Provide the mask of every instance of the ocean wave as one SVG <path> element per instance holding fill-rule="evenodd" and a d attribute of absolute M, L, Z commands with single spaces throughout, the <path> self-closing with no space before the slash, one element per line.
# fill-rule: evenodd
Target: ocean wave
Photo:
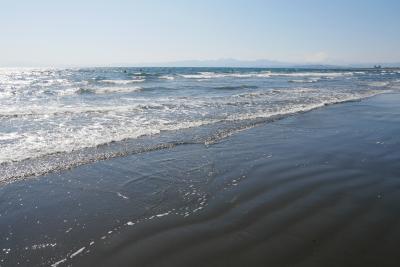
<path fill-rule="evenodd" d="M 259 86 L 247 85 L 239 85 L 237 86 L 220 86 L 214 87 L 214 89 L 221 90 L 232 90 L 249 89 L 257 89 L 258 87 Z"/>
<path fill-rule="evenodd" d="M 376 87 L 385 87 L 390 85 L 390 82 L 380 81 L 376 81 L 368 83 L 369 86 Z"/>
<path fill-rule="evenodd" d="M 136 104 L 138 105 L 120 106 L 86 106 L 76 107 L 60 105 L 51 104 L 45 107 L 41 106 L 21 107 L 14 107 L 12 108 L 8 107 L 0 108 L 0 118 L 3 117 L 9 118 L 16 117 L 46 116 L 56 116 L 72 114 L 87 114 L 94 113 L 103 114 L 117 112 L 121 113 L 133 111 L 148 107 L 150 105 L 144 105 Z M 158 107 L 156 104 L 154 107 Z"/>
<path fill-rule="evenodd" d="M 248 92 L 234 95 L 234 97 L 251 98 L 257 98 L 265 96 L 270 96 L 283 95 L 287 96 L 299 94 L 305 94 L 322 93 L 324 92 L 320 90 L 322 89 L 308 88 L 304 88 L 300 87 L 302 88 L 289 88 L 275 89 L 258 91 L 252 92 Z"/>
<path fill-rule="evenodd" d="M 160 76 L 160 79 L 170 80 L 174 80 L 176 78 L 174 76 L 168 75 L 164 75 Z"/>
<path fill-rule="evenodd" d="M 352 76 L 355 74 L 352 72 L 285 72 L 278 72 L 264 71 L 262 72 L 238 73 L 209 72 L 200 72 L 193 74 L 181 74 L 182 77 L 189 79 L 210 79 L 231 77 L 232 78 L 259 78 L 282 77 L 307 77 L 332 78 L 344 76 Z"/>
<path fill-rule="evenodd" d="M 144 79 L 132 79 L 130 80 L 101 80 L 101 82 L 109 84 L 121 85 L 125 85 L 133 83 L 138 83 L 143 82 L 146 80 Z"/>
<path fill-rule="evenodd" d="M 15 94 L 15 92 L 8 90 L 3 90 L 5 91 L 0 91 L 0 98 L 9 98 L 14 96 Z"/>
<path fill-rule="evenodd" d="M 292 114 L 300 113 L 309 111 L 325 106 L 335 104 L 348 102 L 360 100 L 367 98 L 387 92 L 383 91 L 370 91 L 358 94 L 345 94 L 334 96 L 326 97 L 321 99 L 320 101 L 307 103 L 293 104 L 286 106 L 281 107 L 281 109 L 275 111 L 265 110 L 261 110 L 257 112 L 242 114 L 238 115 L 234 114 L 228 116 L 226 120 L 230 120 L 234 121 L 239 120 L 248 120 L 262 118 L 280 117 Z"/>
<path fill-rule="evenodd" d="M 278 76 L 297 77 L 337 77 L 348 76 L 352 76 L 355 74 L 352 72 L 300 72 L 286 73 L 282 73 L 276 72 L 278 73 L 271 73 L 271 76 Z"/>
<path fill-rule="evenodd" d="M 75 95 L 94 94 L 107 94 L 126 93 L 139 92 L 143 90 L 143 88 L 138 86 L 134 86 L 136 87 L 105 87 L 79 88 L 68 88 L 61 90 L 54 91 L 60 96 L 71 96 Z"/>
<path fill-rule="evenodd" d="M 181 76 L 188 79 L 204 79 L 223 78 L 227 77 L 238 78 L 245 78 L 260 77 L 258 78 L 266 77 L 270 77 L 271 72 L 269 71 L 265 71 L 267 72 L 253 73 L 226 73 L 206 72 L 200 72 L 196 74 L 183 74 L 179 75 Z"/>
<path fill-rule="evenodd" d="M 86 127 L 71 128 L 67 127 L 51 132 L 44 130 L 34 131 L 18 134 L 5 139 L 6 141 L 13 140 L 17 141 L 12 146 L 6 145 L 0 145 L 2 152 L 0 155 L 0 164 L 4 164 L 42 157 L 46 155 L 50 155 L 60 153 L 69 153 L 86 148 L 95 148 L 99 146 L 129 139 L 158 134 L 163 131 L 173 131 L 195 127 L 211 123 L 217 122 L 217 120 L 209 119 L 211 120 L 186 121 L 174 122 L 161 119 L 154 119 L 139 125 L 134 122 L 125 122 L 119 125 L 113 125 L 111 133 L 109 130 L 110 126 L 102 124 L 98 122 L 94 122 Z"/>
<path fill-rule="evenodd" d="M 289 82 L 294 83 L 315 83 L 319 81 L 321 79 L 295 79 L 293 80 L 289 80 Z"/>
<path fill-rule="evenodd" d="M 195 115 L 195 108 L 204 107 L 204 108 L 212 104 L 201 100 L 194 100 L 188 101 L 187 98 L 181 97 L 177 97 L 175 98 L 165 98 L 151 103 L 149 102 L 137 102 L 135 97 L 132 102 L 127 102 L 111 105 L 90 105 L 72 106 L 55 103 L 50 103 L 46 106 L 41 105 L 21 106 L 16 106 L 12 107 L 4 105 L 0 107 L 0 118 L 15 118 L 38 117 L 44 117 L 44 119 L 50 120 L 52 116 L 56 116 L 68 119 L 67 115 L 76 116 L 86 116 L 90 115 L 95 116 L 115 116 L 125 116 L 128 120 L 130 115 L 137 115 L 143 112 L 155 111 L 159 112 L 168 111 L 185 111 L 192 110 Z M 124 100 L 132 101 L 131 97 Z M 105 120 L 110 117 L 104 117 Z"/>
<path fill-rule="evenodd" d="M 81 89 L 80 88 L 79 93 L 88 93 L 101 94 L 120 93 L 124 93 L 139 92 L 143 90 L 143 88 L 141 87 L 135 86 L 137 87 L 103 87 L 87 89 Z"/>

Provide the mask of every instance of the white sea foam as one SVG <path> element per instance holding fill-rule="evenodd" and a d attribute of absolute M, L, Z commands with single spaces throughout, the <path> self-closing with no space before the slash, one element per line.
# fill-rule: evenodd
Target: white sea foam
<path fill-rule="evenodd" d="M 125 112 L 130 111 L 141 108 L 140 104 L 129 106 L 114 106 L 110 105 L 104 106 L 89 106 L 83 105 L 79 107 L 64 105 L 59 105 L 56 103 L 52 103 L 47 106 L 37 105 L 33 105 L 29 107 L 18 106 L 12 107 L 0 107 L 0 117 L 16 117 L 39 116 L 45 116 L 45 117 L 57 115 L 79 114 L 88 113 L 100 113 L 121 112 Z"/>
<path fill-rule="evenodd" d="M 256 112 L 252 113 L 247 113 L 238 115 L 234 114 L 235 115 L 229 115 L 226 120 L 230 120 L 234 121 L 239 120 L 247 120 L 261 118 L 267 118 L 292 114 L 309 111 L 318 108 L 328 105 L 333 104 L 346 102 L 358 100 L 380 94 L 384 92 L 380 91 L 374 91 L 376 92 L 371 92 L 363 94 L 351 94 L 334 97 L 327 98 L 314 103 L 313 102 L 306 104 L 296 104 L 290 105 L 283 107 L 279 110 L 260 110 Z"/>
<path fill-rule="evenodd" d="M 79 88 L 67 88 L 63 90 L 58 90 L 57 93 L 59 96 L 69 96 L 74 95 L 79 93 L 81 89 Z"/>
<path fill-rule="evenodd" d="M 353 72 L 301 72 L 285 73 L 281 73 L 277 72 L 275 73 L 271 73 L 270 76 L 278 76 L 297 77 L 335 77 L 348 76 L 352 76 L 353 74 Z"/>
<path fill-rule="evenodd" d="M 86 248 L 87 247 L 83 247 L 81 248 L 75 252 L 70 255 L 70 258 L 72 258 L 83 252 Z"/>
<path fill-rule="evenodd" d="M 123 93 L 138 92 L 142 90 L 142 88 L 137 86 L 133 87 L 102 87 L 94 89 L 90 89 L 89 91 L 96 94 L 101 94 L 118 93 Z"/>
<path fill-rule="evenodd" d="M 123 85 L 127 85 L 127 84 L 143 82 L 146 80 L 144 79 L 133 79 L 129 80 L 102 80 L 102 82 L 110 84 Z"/>
<path fill-rule="evenodd" d="M 114 87 L 107 87 L 87 88 L 67 88 L 62 90 L 58 90 L 57 93 L 60 96 L 70 96 L 80 94 L 102 94 L 123 93 L 127 93 L 138 92 L 142 91 L 142 87 L 137 86 L 121 87 L 122 86 L 117 87 L 113 86 Z"/>
<path fill-rule="evenodd" d="M 107 118 L 93 118 L 91 123 L 84 125 L 69 125 L 64 122 L 59 127 L 52 129 L 48 129 L 34 130 L 36 129 L 28 130 L 12 136 L 11 135 L 4 137 L 8 142 L 2 144 L 0 141 L 0 148 L 2 152 L 0 155 L 0 163 L 5 162 L 18 161 L 35 158 L 49 154 L 61 152 L 70 152 L 84 148 L 91 147 L 95 147 L 99 145 L 117 141 L 121 141 L 130 138 L 136 138 L 145 135 L 153 135 L 168 130 L 176 130 L 199 126 L 217 121 L 218 120 L 179 121 L 177 122 L 160 118 L 147 118 L 144 116 L 139 116 L 134 119 L 129 119 L 128 114 L 120 114 L 112 114 Z M 66 117 L 66 121 L 70 120 Z"/>
<path fill-rule="evenodd" d="M 315 78 L 313 79 L 297 79 L 291 80 L 288 82 L 299 83 L 314 83 L 319 81 L 321 79 Z"/>
<path fill-rule="evenodd" d="M 196 74 L 181 74 L 182 77 L 189 79 L 204 79 L 223 78 L 227 77 L 238 78 L 249 78 L 256 77 L 260 78 L 265 77 L 270 77 L 271 73 L 272 72 L 266 71 L 265 72 L 251 73 L 225 73 L 205 72 L 200 72 Z"/>
<path fill-rule="evenodd" d="M 369 86 L 376 87 L 384 87 L 390 85 L 390 82 L 382 81 L 374 81 L 376 82 L 372 82 L 368 83 Z"/>
<path fill-rule="evenodd" d="M 168 75 L 164 75 L 159 77 L 162 79 L 171 80 L 173 80 L 176 78 L 174 76 Z"/>
<path fill-rule="evenodd" d="M 61 264 L 67 261 L 67 259 L 65 258 L 62 259 L 52 264 L 51 267 L 56 267 Z"/>

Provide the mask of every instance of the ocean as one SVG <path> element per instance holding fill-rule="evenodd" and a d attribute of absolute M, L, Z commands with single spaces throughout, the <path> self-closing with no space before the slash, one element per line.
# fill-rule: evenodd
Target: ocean
<path fill-rule="evenodd" d="M 1 68 L 0 76 L 0 183 L 6 183 L 30 176 L 43 174 L 105 159 L 171 147 L 188 143 L 212 144 L 236 132 L 297 113 L 304 112 L 332 104 L 350 101 L 358 101 L 375 95 L 400 90 L 400 69 L 261 69 L 239 68 L 83 68 L 79 69 Z"/>

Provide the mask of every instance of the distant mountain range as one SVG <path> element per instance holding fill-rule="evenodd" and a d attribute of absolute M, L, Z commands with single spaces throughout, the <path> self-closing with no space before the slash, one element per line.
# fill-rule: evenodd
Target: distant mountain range
<path fill-rule="evenodd" d="M 297 67 L 301 67 L 314 68 L 312 67 L 321 68 L 327 68 L 338 67 L 332 65 L 298 64 L 269 60 L 265 59 L 255 60 L 240 60 L 228 58 L 226 59 L 204 60 L 190 60 L 176 61 L 156 63 L 149 63 L 139 64 L 140 66 L 147 67 L 153 66 L 162 67 L 238 67 L 261 68 L 274 68 Z"/>
<path fill-rule="evenodd" d="M 400 67 L 400 63 L 372 63 L 354 64 L 344 65 L 322 64 L 293 63 L 276 61 L 272 60 L 263 59 L 257 60 L 240 60 L 229 58 L 224 59 L 206 60 L 188 60 L 165 62 L 152 63 L 132 64 L 119 64 L 120 66 L 131 66 L 154 67 L 238 67 L 261 68 L 309 68 L 320 69 L 343 68 L 371 68 L 377 65 L 384 67 Z M 117 66 L 117 64 L 113 64 L 113 66 Z"/>

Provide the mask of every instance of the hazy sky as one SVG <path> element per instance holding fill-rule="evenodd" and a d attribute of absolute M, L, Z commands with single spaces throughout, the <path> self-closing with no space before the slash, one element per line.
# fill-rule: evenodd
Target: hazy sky
<path fill-rule="evenodd" d="M 63 65 L 105 65 L 123 63 L 160 62 L 193 59 L 206 59 L 233 58 L 246 60 L 265 59 L 302 63 L 336 63 L 389 62 L 400 62 L 400 1 L 396 0 L 328 0 L 313 1 L 309 0 L 195 0 L 150 0 L 134 1 L 112 0 L 106 1 L 96 0 L 0 0 L 0 66 Z"/>

